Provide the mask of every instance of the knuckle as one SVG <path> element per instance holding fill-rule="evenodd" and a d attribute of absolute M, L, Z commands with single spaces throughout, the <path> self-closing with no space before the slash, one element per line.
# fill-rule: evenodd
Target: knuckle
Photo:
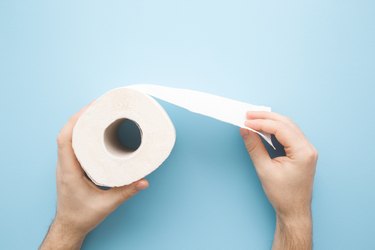
<path fill-rule="evenodd" d="M 135 193 L 136 195 L 138 191 L 134 186 L 129 192 L 130 195 L 129 196 L 131 197 L 135 195 Z"/>
<path fill-rule="evenodd" d="M 65 139 L 66 141 L 65 137 L 66 137 L 63 132 L 64 131 L 60 131 L 58 135 L 57 134 L 56 142 L 58 146 L 58 147 L 62 147 L 65 143 Z"/>
<path fill-rule="evenodd" d="M 296 125 L 292 119 L 292 118 L 286 116 L 285 115 L 284 120 L 285 123 L 293 126 L 294 125 L 295 126 Z"/>
<path fill-rule="evenodd" d="M 62 148 L 66 146 L 71 140 L 70 135 L 69 137 L 69 132 L 65 126 L 64 128 L 62 128 L 58 135 L 56 139 L 56 141 L 58 148 Z"/>
<path fill-rule="evenodd" d="M 318 157 L 318 151 L 312 146 L 308 149 L 307 154 L 307 156 L 310 161 L 315 161 L 313 162 L 317 161 Z"/>
<path fill-rule="evenodd" d="M 70 119 L 69 122 L 62 128 L 57 136 L 56 141 L 58 147 L 62 147 L 66 145 L 67 143 L 71 141 L 71 133 Z"/>
<path fill-rule="evenodd" d="M 252 155 L 256 148 L 256 145 L 255 144 L 250 142 L 246 142 L 245 145 L 249 154 Z"/>
<path fill-rule="evenodd" d="M 283 116 L 285 120 L 285 121 L 290 122 L 292 122 L 292 119 L 288 116 Z"/>
<path fill-rule="evenodd" d="M 125 200 L 126 200 L 130 198 L 135 195 L 137 191 L 136 190 L 135 188 L 129 188 L 131 189 L 126 189 L 121 192 L 122 199 Z"/>
<path fill-rule="evenodd" d="M 317 150 L 315 148 L 314 153 L 314 159 L 317 160 L 318 160 L 319 156 L 319 154 Z"/>
<path fill-rule="evenodd" d="M 281 121 L 278 125 L 278 129 L 280 132 L 285 131 L 291 130 L 290 129 L 290 127 L 286 124 L 282 122 Z"/>
<path fill-rule="evenodd" d="M 70 116 L 68 120 L 68 123 L 75 123 L 76 119 L 77 120 L 79 116 L 78 114 L 73 114 L 75 115 Z"/>

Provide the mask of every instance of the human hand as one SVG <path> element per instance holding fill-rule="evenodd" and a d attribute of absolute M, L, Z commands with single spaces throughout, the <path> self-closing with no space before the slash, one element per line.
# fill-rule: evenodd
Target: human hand
<path fill-rule="evenodd" d="M 292 121 L 285 117 L 275 113 L 269 112 L 248 112 L 245 126 L 258 131 L 274 134 L 277 139 L 284 147 L 286 156 L 278 157 L 271 159 L 262 142 L 258 135 L 248 130 L 242 128 L 240 132 L 244 140 L 245 145 L 254 164 L 257 173 L 261 181 L 264 191 L 276 212 L 277 222 L 273 249 L 311 249 L 311 232 L 312 228 L 311 209 L 311 203 L 314 177 L 317 160 L 317 151 L 308 141 L 300 130 Z"/>
<path fill-rule="evenodd" d="M 57 139 L 58 149 L 58 156 L 56 176 L 57 192 L 57 208 L 56 215 L 47 235 L 40 248 L 41 249 L 79 249 L 85 236 L 121 204 L 139 191 L 148 187 L 148 181 L 143 179 L 126 186 L 113 188 L 106 190 L 100 189 L 88 179 L 75 156 L 72 146 L 72 133 L 74 126 L 80 115 L 85 110 L 85 108 L 71 118 L 61 131 Z"/>

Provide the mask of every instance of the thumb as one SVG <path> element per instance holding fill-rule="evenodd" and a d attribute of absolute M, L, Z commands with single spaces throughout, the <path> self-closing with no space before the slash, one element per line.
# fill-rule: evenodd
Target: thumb
<path fill-rule="evenodd" d="M 137 181 L 125 186 L 112 188 L 110 191 L 111 193 L 112 191 L 116 203 L 120 204 L 124 202 L 130 198 L 135 195 L 140 191 L 145 189 L 148 188 L 149 184 L 147 180 L 146 179 L 142 179 L 138 181 Z"/>
<path fill-rule="evenodd" d="M 270 164 L 271 160 L 271 159 L 260 138 L 257 134 L 247 129 L 241 128 L 240 133 L 243 138 L 245 146 L 258 173 L 261 169 L 265 168 Z"/>

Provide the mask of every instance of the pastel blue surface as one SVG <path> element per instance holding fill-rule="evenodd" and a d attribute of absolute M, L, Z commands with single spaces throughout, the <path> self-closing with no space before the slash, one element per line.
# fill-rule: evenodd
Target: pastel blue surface
<path fill-rule="evenodd" d="M 55 137 L 70 115 L 109 89 L 133 83 L 153 83 L 205 91 L 256 104 L 270 105 L 276 111 L 293 118 L 319 150 L 320 156 L 315 182 L 313 205 L 315 249 L 375 249 L 375 198 L 374 133 L 375 35 L 375 1 L 336 1 L 328 0 L 308 1 L 165 1 L 21 1 L 1 0 L 0 5 L 0 74 L 1 154 L 0 249 L 34 249 L 38 247 L 55 213 L 55 172 L 56 152 Z M 86 238 L 83 249 L 269 249 L 272 243 L 274 224 L 274 213 L 263 192 L 236 127 L 194 114 L 162 102 L 177 128 L 177 142 L 172 154 L 160 168 L 149 176 L 151 187 L 123 205 Z"/>

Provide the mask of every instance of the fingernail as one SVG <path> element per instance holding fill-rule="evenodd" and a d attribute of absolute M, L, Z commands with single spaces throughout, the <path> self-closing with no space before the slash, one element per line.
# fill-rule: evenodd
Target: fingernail
<path fill-rule="evenodd" d="M 147 180 L 143 180 L 139 181 L 136 185 L 136 189 L 139 190 L 143 190 L 147 188 L 148 188 L 149 184 Z"/>
<path fill-rule="evenodd" d="M 247 114 L 246 114 L 248 119 L 250 119 L 250 118 L 254 113 L 254 111 L 248 111 Z"/>

